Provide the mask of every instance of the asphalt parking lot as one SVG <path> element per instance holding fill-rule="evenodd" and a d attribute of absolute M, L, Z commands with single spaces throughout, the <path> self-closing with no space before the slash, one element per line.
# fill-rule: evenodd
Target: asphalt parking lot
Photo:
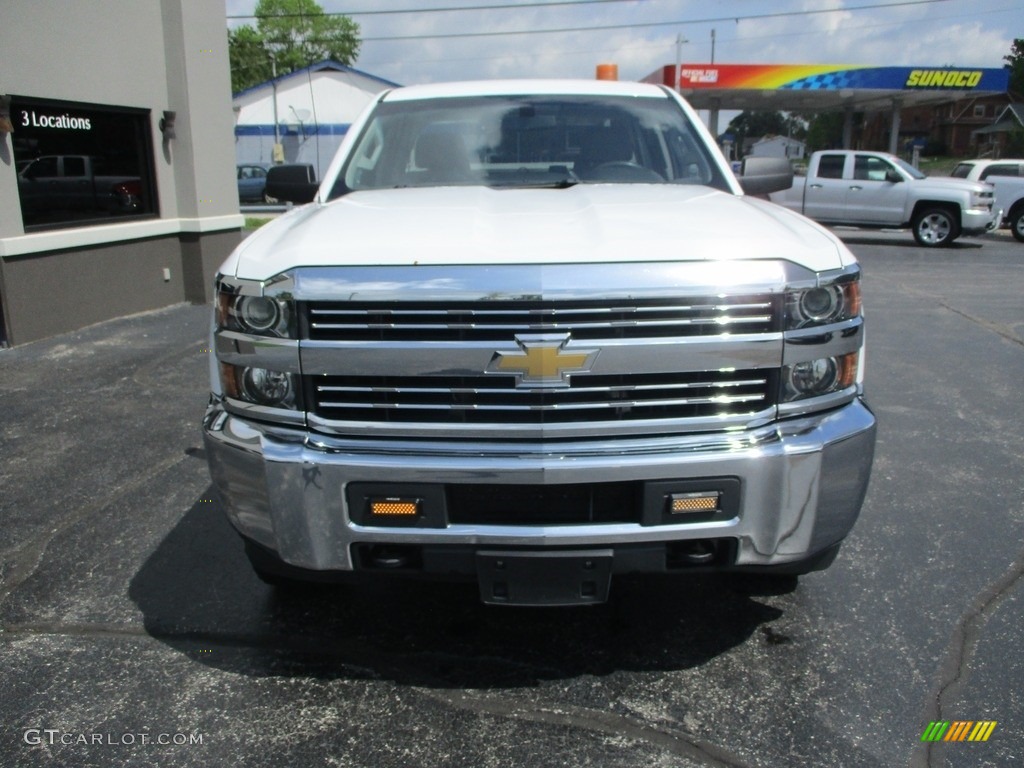
<path fill-rule="evenodd" d="M 609 604 L 589 609 L 502 609 L 479 605 L 475 586 L 421 584 L 279 592 L 257 581 L 212 493 L 199 431 L 207 389 L 207 308 L 182 305 L 0 352 L 0 552 L 1 766 L 641 766 L 1009 766 L 1024 763 L 1024 578 L 1024 246 L 1004 235 L 965 239 L 949 250 L 920 250 L 909 234 L 841 232 L 863 264 L 868 331 L 868 396 L 879 418 L 879 441 L 871 487 L 859 522 L 831 570 L 804 577 L 795 589 L 766 591 L 755 580 L 706 577 L 616 582 Z M 921 734 L 935 720 L 998 722 L 988 742 L 923 744 Z"/>

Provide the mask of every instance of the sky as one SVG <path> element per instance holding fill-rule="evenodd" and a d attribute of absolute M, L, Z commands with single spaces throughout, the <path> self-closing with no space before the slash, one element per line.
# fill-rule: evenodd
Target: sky
<path fill-rule="evenodd" d="M 638 80 L 676 60 L 677 40 L 682 37 L 681 60 L 686 63 L 770 64 L 775 63 L 940 67 L 1001 67 L 1015 38 L 1024 38 L 1024 7 L 1021 0 L 565 0 L 557 4 L 550 0 L 318 0 L 325 12 L 344 12 L 359 24 L 362 43 L 355 68 L 402 85 L 458 80 L 533 77 L 593 78 L 598 63 L 616 63 L 621 80 Z M 225 0 L 228 17 L 252 14 L 257 0 Z M 256 22 L 252 19 L 228 19 L 229 26 Z M 379 13 L 407 9 L 408 13 Z"/>

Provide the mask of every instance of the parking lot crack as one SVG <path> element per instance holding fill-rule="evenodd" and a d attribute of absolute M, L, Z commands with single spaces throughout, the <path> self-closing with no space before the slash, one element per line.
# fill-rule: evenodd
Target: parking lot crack
<path fill-rule="evenodd" d="M 927 722 L 956 719 L 956 708 L 961 697 L 963 687 L 970 675 L 970 664 L 985 624 L 1002 602 L 1024 578 L 1024 553 L 1023 551 L 1003 574 L 988 585 L 979 593 L 954 627 L 947 648 L 946 657 L 940 669 L 939 682 L 928 699 L 921 722 Z M 915 751 L 910 762 L 911 768 L 937 768 L 945 764 L 944 754 L 937 743 L 925 742 Z"/>
<path fill-rule="evenodd" d="M 495 696 L 470 693 L 462 691 L 445 691 L 420 689 L 422 693 L 451 706 L 472 712 L 538 723 L 584 729 L 603 734 L 644 742 L 705 766 L 728 768 L 744 768 L 751 765 L 739 757 L 718 746 L 688 734 L 650 725 L 622 715 L 566 705 L 521 704 Z"/>
<path fill-rule="evenodd" d="M 977 317 L 952 306 L 944 301 L 939 301 L 940 306 L 957 315 L 987 330 L 994 332 L 1005 339 L 1020 346 L 1024 346 L 1024 339 L 1015 334 L 1011 329 L 1006 326 Z"/>

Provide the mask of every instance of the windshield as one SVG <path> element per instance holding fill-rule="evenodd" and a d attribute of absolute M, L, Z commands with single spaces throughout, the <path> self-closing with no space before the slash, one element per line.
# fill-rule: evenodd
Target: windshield
<path fill-rule="evenodd" d="M 683 111 L 668 97 L 653 98 L 586 96 L 504 96 L 496 97 L 465 97 L 381 103 L 364 129 L 332 191 L 331 198 L 356 190 L 463 185 L 482 185 L 494 187 L 567 186 L 578 183 L 662 183 L 708 185 L 728 191 L 729 186 Z"/>
<path fill-rule="evenodd" d="M 891 157 L 890 159 L 894 162 L 914 179 L 922 179 L 927 178 L 926 175 L 909 163 L 899 158 Z"/>

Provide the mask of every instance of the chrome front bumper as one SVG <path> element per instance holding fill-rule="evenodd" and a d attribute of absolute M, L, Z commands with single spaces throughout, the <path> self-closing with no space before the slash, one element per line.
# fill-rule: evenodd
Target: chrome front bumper
<path fill-rule="evenodd" d="M 301 430 L 252 423 L 225 412 L 219 404 L 211 405 L 204 420 L 204 438 L 212 477 L 233 525 L 244 537 L 276 553 L 286 564 L 312 570 L 352 571 L 354 544 L 481 547 L 600 548 L 704 539 L 729 539 L 737 542 L 734 566 L 771 566 L 802 561 L 844 539 L 856 520 L 868 485 L 875 440 L 875 418 L 859 398 L 844 407 L 816 416 L 793 419 L 748 432 L 636 440 L 583 441 L 569 444 L 435 443 L 384 441 L 338 441 Z M 613 481 L 682 480 L 737 477 L 741 486 L 739 512 L 729 520 L 672 524 L 475 525 L 453 524 L 435 528 L 361 526 L 352 521 L 346 502 L 346 485 L 353 482 L 443 484 L 584 484 Z"/>
<path fill-rule="evenodd" d="M 961 226 L 962 234 L 969 235 L 981 234 L 995 230 L 999 225 L 1003 217 L 1003 212 L 1000 208 L 987 211 L 971 210 L 963 211 Z"/>

